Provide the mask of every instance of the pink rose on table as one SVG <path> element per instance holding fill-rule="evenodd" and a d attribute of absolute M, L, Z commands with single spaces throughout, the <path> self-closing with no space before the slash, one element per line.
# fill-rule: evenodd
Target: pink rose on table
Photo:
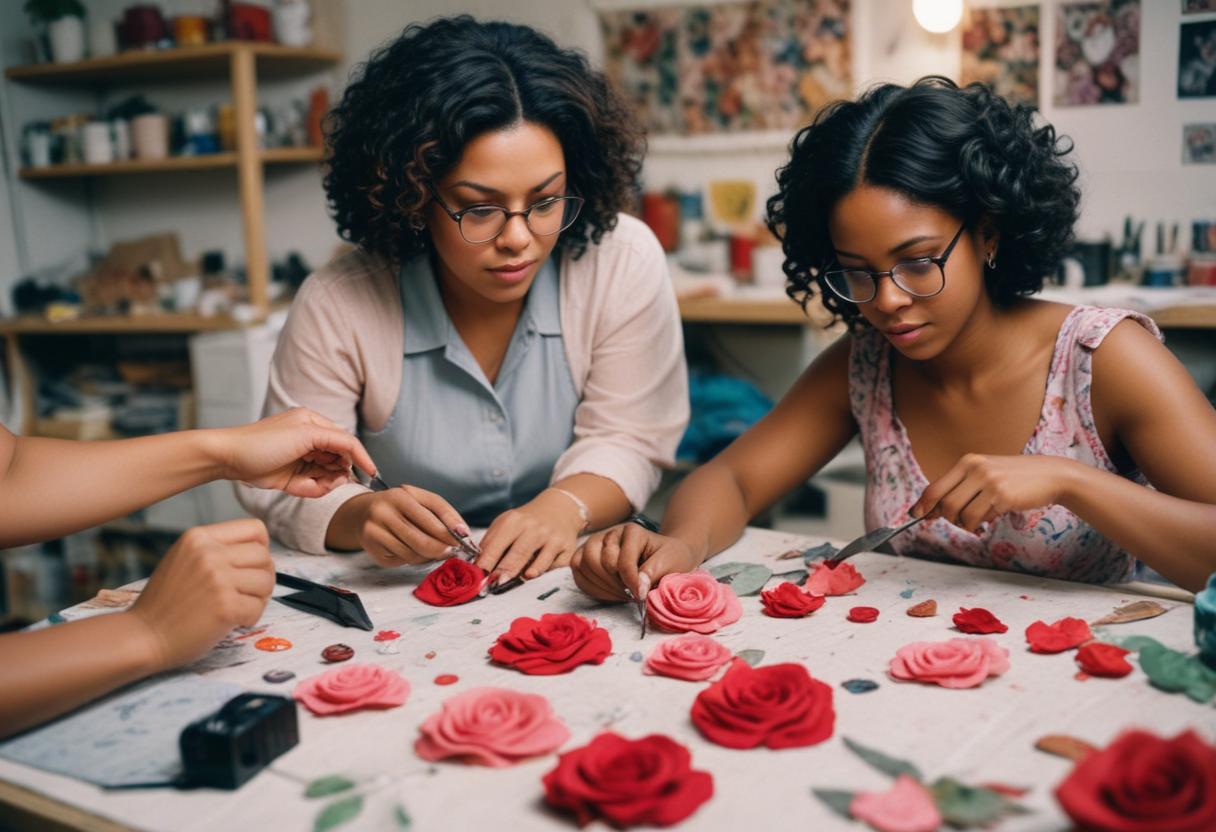
<path fill-rule="evenodd" d="M 805 591 L 816 595 L 835 596 L 848 594 L 853 592 L 865 583 L 865 578 L 847 561 L 832 567 L 825 561 L 816 561 L 808 567 L 810 574 L 803 587 Z"/>
<path fill-rule="evenodd" d="M 690 681 L 703 681 L 715 675 L 720 668 L 731 661 L 733 654 L 729 649 L 712 638 L 704 635 L 690 633 L 666 640 L 658 644 L 647 658 L 643 671 L 652 675 L 660 675 Z"/>
<path fill-rule="evenodd" d="M 941 642 L 915 642 L 900 648 L 890 662 L 889 673 L 894 679 L 934 684 L 948 688 L 968 688 L 977 686 L 990 676 L 999 676 L 1009 669 L 1008 651 L 987 637 L 969 639 L 956 638 Z"/>
<path fill-rule="evenodd" d="M 674 573 L 664 576 L 659 584 L 647 594 L 648 616 L 655 625 L 670 632 L 693 632 L 709 634 L 738 620 L 742 614 L 742 605 L 731 587 L 718 581 L 704 569 L 688 573 Z"/>
<path fill-rule="evenodd" d="M 366 664 L 353 664 L 339 667 L 302 681 L 295 688 L 293 696 L 315 714 L 324 716 L 364 709 L 382 709 L 404 705 L 411 689 L 408 681 L 395 672 L 376 665 Z"/>
<path fill-rule="evenodd" d="M 936 832 L 942 824 L 942 818 L 931 795 L 923 785 L 907 774 L 900 774 L 887 792 L 858 792 L 848 808 L 852 816 L 883 832 Z"/>
<path fill-rule="evenodd" d="M 543 696 L 498 688 L 475 688 L 452 697 L 444 702 L 439 712 L 427 718 L 420 727 L 420 735 L 415 744 L 415 752 L 424 759 L 434 761 L 455 758 L 465 762 L 495 767 L 506 767 L 529 758 L 551 753 L 570 738 L 569 730 L 554 714 L 548 700 Z"/>
<path fill-rule="evenodd" d="M 825 601 L 825 596 L 808 593 L 796 584 L 787 581 L 780 584 L 774 589 L 761 592 L 761 601 L 765 615 L 782 618 L 801 618 L 822 607 Z"/>

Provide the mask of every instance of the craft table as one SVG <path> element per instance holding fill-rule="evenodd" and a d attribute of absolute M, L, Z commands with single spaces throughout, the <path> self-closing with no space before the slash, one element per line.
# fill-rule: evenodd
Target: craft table
<path fill-rule="evenodd" d="M 378 569 L 364 555 L 320 558 L 282 552 L 279 569 L 358 591 L 377 627 L 402 631 L 399 655 L 377 653 L 372 633 L 348 629 L 271 602 L 259 626 L 294 643 L 292 650 L 268 654 L 247 646 L 213 651 L 193 669 L 261 692 L 288 693 L 295 681 L 276 686 L 263 682 L 262 673 L 281 667 L 304 679 L 327 669 L 319 657 L 324 646 L 341 641 L 355 648 L 354 662 L 375 662 L 402 672 L 413 688 L 403 708 L 319 718 L 300 708 L 301 744 L 237 792 L 157 790 L 109 793 L 75 780 L 0 759 L 0 800 L 79 827 L 172 830 L 308 830 L 328 799 L 304 799 L 304 784 L 330 774 L 366 782 L 363 813 L 339 829 L 395 829 L 395 806 L 403 805 L 417 830 L 574 829 L 573 821 L 544 808 L 540 778 L 556 764 L 554 755 L 503 770 L 423 761 L 412 753 L 418 725 L 449 696 L 475 686 L 499 686 L 544 694 L 573 733 L 567 748 L 581 746 L 606 727 L 630 737 L 663 731 L 691 749 L 694 767 L 713 773 L 716 795 L 681 826 L 689 830 L 754 828 L 863 829 L 836 816 L 811 794 L 811 788 L 885 790 L 891 782 L 843 747 L 843 736 L 916 763 L 930 779 L 947 773 L 971 784 L 993 781 L 1032 789 L 1021 801 L 1034 813 L 1006 819 L 998 830 L 1064 830 L 1068 825 L 1050 794 L 1073 764 L 1033 749 L 1039 736 L 1063 732 L 1102 746 L 1126 726 L 1144 726 L 1167 736 L 1191 726 L 1210 740 L 1216 735 L 1216 710 L 1151 687 L 1138 667 L 1126 678 L 1077 680 L 1073 652 L 1041 656 L 1027 651 L 1022 631 L 1033 621 L 1070 615 L 1092 620 L 1137 597 L 1133 592 L 875 554 L 860 555 L 852 561 L 868 580 L 854 596 L 833 598 L 808 618 L 794 620 L 765 617 L 758 596 L 744 597 L 744 617 L 715 636 L 733 650 L 765 650 L 762 664 L 797 661 L 834 688 L 837 727 L 831 739 L 817 746 L 785 750 L 730 750 L 705 741 L 688 720 L 690 705 L 704 685 L 643 674 L 640 657 L 669 635 L 653 631 L 642 642 L 633 605 L 600 606 L 576 590 L 568 570 L 551 573 L 506 594 L 451 608 L 428 608 L 410 594 L 420 575 Z M 1007 634 L 991 636 L 1012 654 L 1009 673 L 967 691 L 895 682 L 885 674 L 889 658 L 908 641 L 956 638 L 950 617 L 961 605 L 986 607 L 1010 626 Z M 486 650 L 517 616 L 572 610 L 594 618 L 611 633 L 614 650 L 602 666 L 587 665 L 557 677 L 532 677 L 487 663 Z M 740 542 L 714 560 L 764 562 L 778 573 L 799 568 L 801 560 L 775 560 L 780 553 L 823 541 L 751 529 Z M 1167 599 L 1168 613 L 1150 620 L 1110 627 L 1120 635 L 1146 634 L 1175 649 L 1193 651 L 1191 605 Z M 863 604 L 881 609 L 878 622 L 863 625 L 845 620 L 849 607 Z M 928 598 L 939 604 L 936 618 L 911 618 L 904 610 Z M 876 680 L 879 689 L 858 695 L 845 691 L 840 683 L 857 678 Z M 458 674 L 458 683 L 439 687 L 433 680 L 440 674 Z"/>

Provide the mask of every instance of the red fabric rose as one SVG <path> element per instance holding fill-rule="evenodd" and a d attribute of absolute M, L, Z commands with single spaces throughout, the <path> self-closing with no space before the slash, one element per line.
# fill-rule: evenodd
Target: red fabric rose
<path fill-rule="evenodd" d="M 829 565 L 829 561 L 817 561 L 808 566 L 809 576 L 804 585 L 805 591 L 828 596 L 837 596 L 851 593 L 865 583 L 865 579 L 851 563 L 843 562 L 833 566 Z"/>
<path fill-rule="evenodd" d="M 982 608 L 961 608 L 953 617 L 953 623 L 960 632 L 971 634 L 981 634 L 1004 633 L 1008 631 L 1008 627 L 989 611 Z"/>
<path fill-rule="evenodd" d="M 857 623 L 871 623 L 877 620 L 880 611 L 876 608 L 868 606 L 857 606 L 851 608 L 847 616 L 848 620 Z"/>
<path fill-rule="evenodd" d="M 449 606 L 463 604 L 477 597 L 487 574 L 482 568 L 456 557 L 450 557 L 437 568 L 430 572 L 416 588 L 413 593 L 417 598 L 425 603 L 436 606 Z"/>
<path fill-rule="evenodd" d="M 1170 739 L 1164 739 L 1143 731 L 1132 730 L 1124 733 L 1107 747 L 1085 756 L 1056 788 L 1055 795 L 1063 810 L 1080 829 L 1108 832 L 1208 832 L 1216 828 L 1216 747 L 1209 745 L 1194 732 L 1189 730 Z"/>
<path fill-rule="evenodd" d="M 763 745 L 775 749 L 813 745 L 828 739 L 833 733 L 835 715 L 832 688 L 811 676 L 804 666 L 792 663 L 778 664 L 753 668 L 737 658 L 721 679 L 701 692 L 694 702 L 691 712 L 692 722 L 709 741 L 730 748 L 745 749 Z"/>
<path fill-rule="evenodd" d="M 619 828 L 635 825 L 671 826 L 687 818 L 714 794 L 713 778 L 709 772 L 692 770 L 689 750 L 668 737 L 655 734 L 631 741 L 612 732 L 603 732 L 585 746 L 561 754 L 556 768 L 543 777 L 546 801 L 553 806 L 572 812 L 581 826 L 599 817 Z"/>
<path fill-rule="evenodd" d="M 808 593 L 794 583 L 786 581 L 782 583 L 772 590 L 761 591 L 761 602 L 765 613 L 771 617 L 788 618 L 798 618 L 803 617 L 822 607 L 825 601 L 825 596 Z"/>
<path fill-rule="evenodd" d="M 1111 644 L 1095 642 L 1091 642 L 1080 647 L 1075 657 L 1076 662 L 1084 672 L 1092 676 L 1116 678 L 1128 675 L 1133 669 L 1125 657 L 1131 651 Z"/>
<path fill-rule="evenodd" d="M 601 664 L 611 651 L 612 645 L 608 632 L 592 621 L 574 613 L 543 614 L 539 620 L 523 617 L 515 619 L 506 633 L 501 634 L 489 652 L 492 660 L 530 675 L 554 675 L 568 672 L 578 665 L 586 663 Z"/>
<path fill-rule="evenodd" d="M 1024 632 L 1031 651 L 1038 653 L 1058 653 L 1075 647 L 1093 638 L 1088 624 L 1081 619 L 1065 617 L 1050 625 L 1042 621 L 1033 622 Z"/>

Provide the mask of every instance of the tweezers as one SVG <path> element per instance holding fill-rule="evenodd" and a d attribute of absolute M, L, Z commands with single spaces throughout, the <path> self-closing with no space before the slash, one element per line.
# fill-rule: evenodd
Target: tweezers
<path fill-rule="evenodd" d="M 480 547 L 469 536 L 459 534 L 437 517 L 447 531 L 457 543 L 462 551 L 464 559 L 471 562 L 481 555 Z M 377 474 L 371 474 L 369 487 L 375 492 L 388 491 L 391 487 Z"/>

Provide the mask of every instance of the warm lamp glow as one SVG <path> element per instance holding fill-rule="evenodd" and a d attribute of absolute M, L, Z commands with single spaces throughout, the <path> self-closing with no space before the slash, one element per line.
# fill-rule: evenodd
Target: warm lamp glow
<path fill-rule="evenodd" d="M 963 10 L 963 0 L 913 0 L 913 12 L 916 19 L 923 28 L 932 33 L 944 33 L 950 31 L 960 22 Z"/>

